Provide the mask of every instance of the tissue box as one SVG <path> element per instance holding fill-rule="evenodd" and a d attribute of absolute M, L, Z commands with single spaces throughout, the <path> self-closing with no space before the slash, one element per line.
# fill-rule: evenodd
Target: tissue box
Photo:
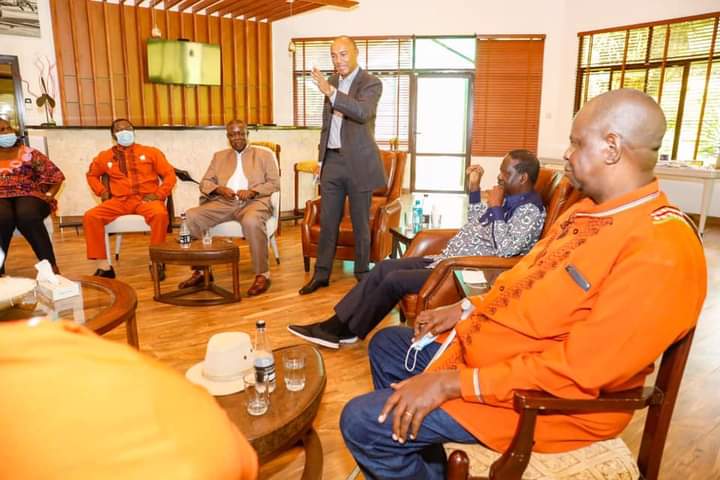
<path fill-rule="evenodd" d="M 59 284 L 54 284 L 47 281 L 38 281 L 37 292 L 44 297 L 51 301 L 56 301 L 75 296 L 80 295 L 81 291 L 80 284 L 72 281 L 60 275 L 55 276 L 59 280 Z"/>

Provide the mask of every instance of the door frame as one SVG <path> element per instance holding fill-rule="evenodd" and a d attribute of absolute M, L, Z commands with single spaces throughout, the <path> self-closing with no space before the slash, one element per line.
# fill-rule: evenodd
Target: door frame
<path fill-rule="evenodd" d="M 464 167 L 462 173 L 464 179 L 466 169 L 471 164 L 472 131 L 474 96 L 474 88 L 475 72 L 465 70 L 425 71 L 415 71 L 411 76 L 410 89 L 410 117 L 409 152 L 411 160 L 411 171 L 410 188 L 411 192 L 420 191 L 430 193 L 464 193 L 467 189 L 465 180 L 462 182 L 463 186 L 463 190 L 416 190 L 415 186 L 416 168 L 416 157 L 417 153 L 416 148 L 417 122 L 418 77 L 457 78 L 464 78 L 468 80 L 468 92 L 466 110 L 466 135 L 465 158 Z M 433 154 L 426 154 L 422 156 L 460 156 L 457 154 L 435 153 Z"/>
<path fill-rule="evenodd" d="M 21 79 L 20 75 L 18 57 L 13 55 L 0 55 L 0 64 L 10 64 L 15 93 L 16 111 L 18 122 L 19 135 L 23 138 L 25 143 L 27 143 L 27 139 L 25 137 L 24 112 L 24 98 Z"/>

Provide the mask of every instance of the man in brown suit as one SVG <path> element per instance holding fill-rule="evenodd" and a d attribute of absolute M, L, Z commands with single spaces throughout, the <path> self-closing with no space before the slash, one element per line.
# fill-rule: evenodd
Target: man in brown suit
<path fill-rule="evenodd" d="M 188 226 L 193 237 L 201 238 L 204 231 L 223 222 L 235 220 L 241 223 L 244 236 L 248 240 L 255 277 L 255 281 L 248 291 L 248 296 L 257 295 L 266 291 L 270 285 L 268 258 L 268 241 L 266 223 L 272 213 L 271 194 L 280 190 L 280 181 L 277 163 L 274 153 L 267 148 L 248 145 L 247 140 L 248 134 L 245 122 L 238 120 L 233 120 L 226 125 L 227 136 L 232 148 L 215 153 L 209 167 L 200 184 L 201 198 L 199 206 L 186 211 Z M 202 271 L 195 269 L 191 277 L 179 285 L 182 288 L 201 284 L 204 280 Z"/>

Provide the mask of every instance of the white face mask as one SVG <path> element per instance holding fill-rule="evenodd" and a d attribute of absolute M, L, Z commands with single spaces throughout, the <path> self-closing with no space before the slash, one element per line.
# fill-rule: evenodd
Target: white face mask
<path fill-rule="evenodd" d="M 130 130 L 123 130 L 115 133 L 116 139 L 118 144 L 124 147 L 128 147 L 134 143 L 134 132 Z"/>
<path fill-rule="evenodd" d="M 8 133 L 6 134 L 0 134 L 0 147 L 3 148 L 9 148 L 15 145 L 17 141 L 18 136 L 14 133 Z"/>

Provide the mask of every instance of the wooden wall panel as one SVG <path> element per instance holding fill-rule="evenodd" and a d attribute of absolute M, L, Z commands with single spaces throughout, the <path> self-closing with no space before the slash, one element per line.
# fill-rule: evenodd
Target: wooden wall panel
<path fill-rule="evenodd" d="M 247 88 L 246 92 L 248 105 L 248 120 L 252 123 L 258 123 L 258 90 L 258 49 L 257 45 L 258 41 L 258 22 L 246 22 L 246 76 Z"/>
<path fill-rule="evenodd" d="M 170 104 L 170 100 L 169 85 L 154 83 L 154 99 L 158 125 L 171 125 L 172 123 Z M 155 23 L 162 32 L 167 33 L 167 17 L 164 11 L 154 11 L 154 19 Z"/>
<path fill-rule="evenodd" d="M 246 21 L 233 21 L 234 41 L 234 55 L 233 59 L 234 75 L 234 85 L 235 105 L 233 114 L 230 119 L 239 118 L 248 119 L 248 123 L 251 123 L 248 109 L 247 94 L 248 85 L 246 64 L 247 60 L 246 51 L 247 38 L 246 33 Z"/>
<path fill-rule="evenodd" d="M 223 113 L 223 123 L 227 123 L 234 118 L 235 105 L 236 101 L 235 96 L 235 78 L 236 72 L 234 59 L 235 55 L 234 28 L 233 26 L 235 22 L 227 18 L 221 18 L 221 45 L 225 46 L 221 50 L 222 60 L 222 87 Z"/>
<path fill-rule="evenodd" d="M 224 123 L 224 117 L 222 97 L 223 98 L 222 87 L 214 86 L 210 86 L 210 104 L 209 108 L 210 112 L 209 124 L 213 124 L 215 125 Z M 219 44 L 220 42 L 220 17 L 214 16 L 206 16 L 208 27 L 208 43 Z M 221 65 L 223 69 L 225 68 Z"/>
<path fill-rule="evenodd" d="M 266 23 L 129 6 L 91 0 L 50 0 L 64 120 L 65 125 L 109 125 L 113 118 L 127 118 L 137 126 L 172 125 L 221 125 L 233 119 L 242 119 L 249 123 L 272 123 L 272 79 L 271 24 Z M 219 44 L 221 49 L 222 86 L 192 86 L 155 84 L 148 81 L 146 44 L 154 26 L 158 26 L 164 39 L 183 38 L 204 43 Z"/>
<path fill-rule="evenodd" d="M 272 42 L 271 28 L 268 23 L 258 23 L 259 30 L 258 53 L 258 91 L 259 118 L 258 123 L 267 124 L 272 122 L 272 59 L 270 46 Z"/>
<path fill-rule="evenodd" d="M 184 87 L 180 85 L 169 85 L 170 108 L 172 113 L 171 122 L 172 125 L 187 125 L 185 114 L 185 103 L 183 99 L 183 93 Z M 168 27 L 165 39 L 166 38 L 180 38 L 180 14 L 176 12 L 171 12 L 168 17 Z"/>

